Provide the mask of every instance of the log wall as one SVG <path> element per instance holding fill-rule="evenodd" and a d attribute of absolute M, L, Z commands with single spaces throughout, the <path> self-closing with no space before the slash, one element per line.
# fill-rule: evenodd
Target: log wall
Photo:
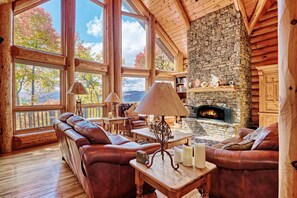
<path fill-rule="evenodd" d="M 260 16 L 258 23 L 254 27 L 253 31 L 251 34 L 252 59 L 252 126 L 258 126 L 259 122 L 259 114 L 258 116 L 259 108 L 259 78 L 258 73 L 256 67 L 261 66 L 269 65 L 278 63 L 278 45 L 277 22 L 278 24 L 277 15 L 277 3 L 274 3 L 268 10 L 264 15 Z"/>

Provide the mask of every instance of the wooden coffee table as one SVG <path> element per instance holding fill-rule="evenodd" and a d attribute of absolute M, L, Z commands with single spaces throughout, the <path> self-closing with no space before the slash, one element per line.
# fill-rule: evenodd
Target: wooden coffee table
<path fill-rule="evenodd" d="M 167 143 L 166 143 L 164 148 L 167 149 L 171 148 L 178 145 L 185 144 L 190 145 L 192 136 L 193 136 L 193 133 L 184 133 L 177 130 L 172 130 L 172 134 L 174 137 L 175 138 L 170 138 Z M 141 129 L 135 129 L 131 130 L 131 132 L 135 141 L 143 140 L 151 143 L 158 142 L 153 132 L 150 132 L 149 128 L 143 128 Z"/>
<path fill-rule="evenodd" d="M 140 163 L 136 162 L 136 159 L 130 161 L 130 165 L 135 168 L 135 183 L 137 187 L 137 197 L 142 197 L 142 187 L 145 181 L 165 195 L 170 198 L 174 198 L 181 197 L 185 195 L 195 189 L 199 188 L 203 188 L 203 198 L 208 198 L 210 189 L 210 179 L 211 173 L 216 169 L 216 165 L 206 161 L 206 166 L 204 169 L 200 169 L 193 167 L 187 167 L 180 164 L 179 168 L 176 172 L 171 166 L 169 157 L 165 154 L 163 162 L 161 155 L 159 154 L 155 156 L 153 164 L 149 169 L 144 165 Z"/>

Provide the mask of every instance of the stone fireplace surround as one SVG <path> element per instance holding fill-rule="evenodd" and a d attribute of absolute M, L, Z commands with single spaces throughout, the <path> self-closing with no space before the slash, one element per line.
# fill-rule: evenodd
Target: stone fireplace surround
<path fill-rule="evenodd" d="M 191 130 L 201 136 L 216 136 L 226 138 L 235 135 L 239 128 L 249 126 L 250 122 L 251 102 L 251 70 L 250 63 L 251 51 L 249 39 L 241 14 L 235 10 L 234 5 L 230 5 L 195 21 L 191 22 L 191 27 L 188 33 L 188 81 L 195 85 L 197 80 L 210 84 L 214 77 L 226 83 L 233 81 L 236 90 L 231 91 L 188 92 L 188 105 L 196 107 L 203 105 L 212 105 L 220 107 L 229 108 L 232 110 L 232 123 L 227 123 L 222 121 L 192 118 L 188 117 L 183 119 L 183 128 Z"/>

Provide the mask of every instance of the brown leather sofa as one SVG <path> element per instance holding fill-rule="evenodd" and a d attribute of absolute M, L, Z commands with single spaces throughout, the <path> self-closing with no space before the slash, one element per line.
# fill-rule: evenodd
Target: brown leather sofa
<path fill-rule="evenodd" d="M 217 165 L 217 169 L 211 176 L 211 189 L 210 193 L 211 197 L 222 198 L 274 198 L 278 198 L 278 158 L 279 154 L 278 149 L 278 127 L 276 123 L 266 128 L 269 132 L 257 138 L 253 145 L 258 144 L 255 150 L 245 150 L 239 151 L 222 149 L 223 146 L 232 142 L 239 142 L 243 141 L 243 137 L 255 130 L 245 128 L 240 130 L 239 137 L 228 139 L 212 147 L 206 147 L 206 160 Z"/>
<path fill-rule="evenodd" d="M 152 144 L 140 145 L 134 142 L 132 142 L 120 135 L 113 135 L 107 132 L 95 123 L 92 123 L 79 116 L 74 115 L 71 113 L 64 113 L 59 118 L 54 121 L 54 127 L 59 143 L 63 158 L 64 159 L 80 182 L 88 197 L 112 198 L 119 197 L 136 197 L 136 190 L 134 178 L 135 170 L 129 165 L 129 161 L 135 158 L 136 152 L 138 150 L 143 150 L 151 154 L 161 146 L 158 144 Z M 154 189 L 146 184 L 144 185 L 144 192 L 152 193 Z"/>

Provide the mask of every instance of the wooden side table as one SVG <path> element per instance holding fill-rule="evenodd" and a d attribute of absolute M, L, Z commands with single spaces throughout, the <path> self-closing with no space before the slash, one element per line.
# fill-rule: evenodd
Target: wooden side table
<path fill-rule="evenodd" d="M 203 169 L 199 169 L 194 167 L 186 167 L 181 164 L 178 170 L 175 172 L 171 166 L 169 157 L 165 154 L 163 162 L 162 158 L 160 154 L 155 156 L 154 161 L 152 167 L 148 168 L 144 165 L 140 163 L 136 162 L 136 159 L 130 161 L 130 165 L 135 168 L 135 182 L 137 189 L 137 197 L 142 197 L 142 187 L 145 181 L 165 195 L 170 198 L 176 198 L 181 197 L 185 195 L 195 189 L 199 187 L 203 189 L 203 198 L 208 198 L 210 189 L 210 180 L 211 172 L 216 169 L 216 165 L 206 161 L 206 167 Z"/>
<path fill-rule="evenodd" d="M 103 123 L 103 127 L 105 130 L 107 124 L 108 126 L 108 131 L 111 132 L 112 128 L 114 128 L 116 132 L 116 134 L 118 134 L 122 132 L 120 131 L 119 130 L 119 125 L 125 126 L 126 122 L 126 119 L 127 121 L 128 117 L 120 117 L 108 118 L 104 117 L 103 119 L 102 117 Z"/>

